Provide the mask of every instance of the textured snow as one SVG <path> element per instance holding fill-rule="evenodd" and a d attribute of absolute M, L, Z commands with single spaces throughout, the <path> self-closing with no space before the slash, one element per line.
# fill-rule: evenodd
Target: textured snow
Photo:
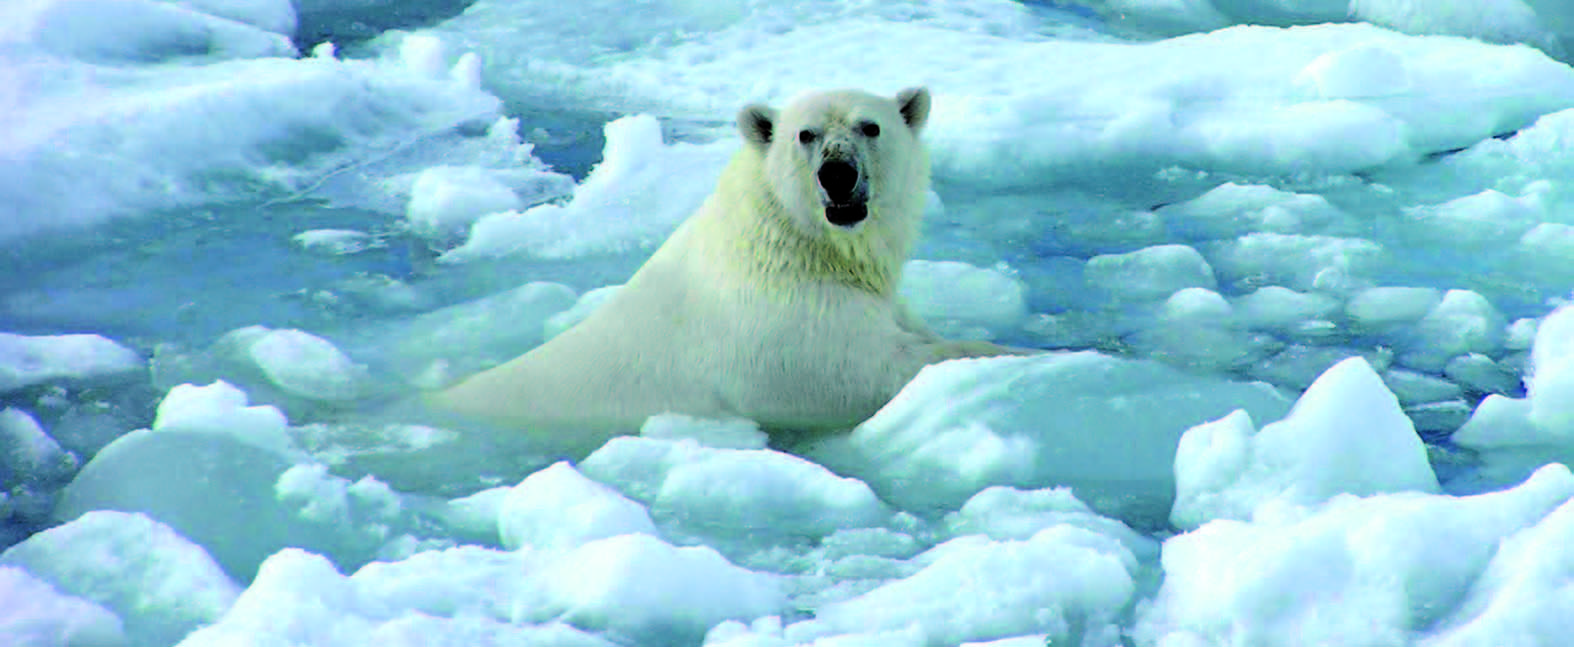
<path fill-rule="evenodd" d="M 1202 0 L 654 2 L 504 0 L 17 0 L 0 6 L 0 461 L 0 645 L 935 647 L 1289 645 L 1477 646 L 1558 645 L 1569 634 L 1574 437 L 1574 150 L 1574 9 L 1559 0 Z M 522 434 L 427 412 L 418 396 L 524 353 L 584 319 L 704 200 L 738 141 L 733 121 L 740 106 L 833 86 L 890 93 L 919 84 L 935 99 L 924 133 L 936 180 L 898 296 L 942 336 L 1069 351 L 931 365 L 876 416 L 851 431 L 810 436 L 767 432 L 749 420 L 660 415 L 573 463 L 531 445 Z"/>

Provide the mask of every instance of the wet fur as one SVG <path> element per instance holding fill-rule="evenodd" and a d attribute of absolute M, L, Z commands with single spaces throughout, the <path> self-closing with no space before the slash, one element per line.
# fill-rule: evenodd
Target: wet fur
<path fill-rule="evenodd" d="M 984 342 L 948 342 L 939 338 L 895 299 L 902 267 L 917 236 L 928 185 L 928 160 L 916 135 L 927 115 L 928 93 L 906 90 L 896 101 L 852 91 L 809 94 L 780 112 L 758 105 L 742 110 L 738 122 L 745 142 L 723 173 L 716 190 L 609 302 L 574 328 L 522 356 L 434 395 L 429 402 L 443 409 L 532 433 L 560 434 L 582 454 L 614 434 L 635 432 L 647 417 L 668 411 L 702 417 L 752 419 L 768 430 L 847 430 L 875 413 L 924 366 L 940 360 L 1017 352 Z M 868 219 L 850 228 L 827 223 L 815 171 L 821 152 L 787 138 L 806 126 L 828 132 L 825 147 L 851 146 L 869 185 Z M 836 139 L 862 120 L 874 120 L 883 128 L 879 142 Z"/>

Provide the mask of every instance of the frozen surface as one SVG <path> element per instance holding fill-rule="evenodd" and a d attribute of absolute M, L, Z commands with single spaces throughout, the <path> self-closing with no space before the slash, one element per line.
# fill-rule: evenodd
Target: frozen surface
<path fill-rule="evenodd" d="M 1381 245 L 1367 239 L 1320 235 L 1282 234 L 1266 232 L 1256 232 L 1228 241 L 1210 243 L 1204 248 L 1222 279 L 1234 282 L 1265 279 L 1274 284 L 1300 290 L 1344 291 L 1357 287 L 1384 258 L 1386 252 Z"/>
<path fill-rule="evenodd" d="M 575 305 L 577 296 L 574 290 L 562 284 L 542 281 L 532 281 L 482 298 L 356 331 L 345 345 L 352 353 L 372 348 L 382 363 L 399 374 L 412 375 L 424 386 L 435 387 L 504 362 L 537 345 L 547 336 L 543 331 L 552 320 Z M 499 321 L 510 322 L 505 326 L 495 325 Z"/>
<path fill-rule="evenodd" d="M 1359 20 L 1390 27 L 1407 33 L 1464 36 L 1493 42 L 1530 44 L 1558 56 L 1566 54 L 1574 31 L 1574 11 L 1558 0 L 1484 0 L 1477 2 L 1439 2 L 1424 0 L 1071 0 L 1070 4 L 1089 8 L 1116 26 L 1141 33 L 1168 35 L 1210 30 L 1232 23 L 1287 25 Z"/>
<path fill-rule="evenodd" d="M 1135 350 L 1173 364 L 1206 368 L 1216 368 L 1243 364 L 1264 351 L 1262 338 L 1249 335 L 1240 325 L 1234 307 L 1222 294 L 1206 288 L 1191 287 L 1178 290 L 1158 304 L 1155 320 L 1146 330 L 1141 330 L 1127 338 Z"/>
<path fill-rule="evenodd" d="M 1234 237 L 1256 232 L 1264 232 L 1288 234 L 1316 231 L 1342 218 L 1341 210 L 1321 195 L 1283 191 L 1267 185 L 1241 184 L 1226 182 L 1191 200 L 1157 209 L 1172 235 L 1184 238 L 1211 239 Z"/>
<path fill-rule="evenodd" d="M 296 549 L 286 549 L 267 559 L 254 581 L 219 622 L 197 631 L 178 643 L 183 647 L 203 647 L 250 643 L 337 647 L 372 644 L 430 645 L 442 647 L 519 645 L 529 647 L 608 647 L 611 643 L 560 624 L 518 624 L 509 622 L 497 599 L 508 597 L 511 587 L 502 579 L 525 572 L 525 562 L 510 555 L 476 551 L 461 553 L 425 553 L 404 563 L 404 567 L 370 568 L 346 578 L 326 558 Z M 419 577 L 427 586 L 410 587 L 411 577 Z"/>
<path fill-rule="evenodd" d="M 1526 380 L 1532 404 L 1532 421 L 1540 425 L 1567 428 L 1574 423 L 1574 408 L 1570 408 L 1569 395 L 1574 386 L 1574 309 L 1566 306 L 1548 316 L 1538 327 L 1535 342 L 1531 350 L 1531 376 Z"/>
<path fill-rule="evenodd" d="M 686 438 L 704 447 L 723 449 L 765 449 L 770 438 L 754 422 L 742 419 L 726 420 L 702 419 L 676 414 L 659 414 L 648 419 L 640 430 L 640 436 L 647 439 L 680 441 Z"/>
<path fill-rule="evenodd" d="M 1538 326 L 1531 352 L 1530 375 L 1526 378 L 1527 396 L 1521 399 L 1492 394 L 1482 401 L 1470 419 L 1453 437 L 1455 443 L 1481 451 L 1487 461 L 1482 476 L 1492 483 L 1514 482 L 1535 467 L 1550 461 L 1568 461 L 1574 458 L 1574 410 L 1570 406 L 1574 393 L 1574 307 L 1564 306 L 1550 315 Z"/>
<path fill-rule="evenodd" d="M 1346 314 L 1362 327 L 1377 330 L 1397 324 L 1414 323 L 1424 317 L 1440 304 L 1442 296 L 1436 289 L 1416 287 L 1375 287 L 1357 292 L 1347 305 Z"/>
<path fill-rule="evenodd" d="M 69 595 L 80 597 L 115 611 L 124 622 L 127 637 L 139 644 L 171 644 L 201 625 L 213 622 L 233 604 L 240 590 L 204 550 L 169 527 L 140 514 L 95 511 L 66 524 L 38 534 L 0 554 L 0 565 L 21 567 Z"/>
<path fill-rule="evenodd" d="M 173 0 L 173 4 L 219 17 L 250 25 L 262 29 L 288 36 L 294 33 L 298 25 L 298 16 L 296 4 L 290 0 Z"/>
<path fill-rule="evenodd" d="M 49 484 L 68 480 L 78 466 L 79 458 L 66 452 L 39 424 L 37 420 L 22 410 L 9 408 L 0 411 L 0 451 L 0 480 L 8 489 L 25 484 Z"/>
<path fill-rule="evenodd" d="M 948 338 L 989 339 L 1013 332 L 1021 325 L 1027 314 L 1022 283 L 1005 268 L 981 268 L 954 261 L 919 261 L 909 261 L 904 268 L 899 292 L 913 312 L 924 320 L 938 333 Z"/>
<path fill-rule="evenodd" d="M 1047 631 L 1050 637 L 1075 643 L 1109 643 L 1120 634 L 1113 621 L 1134 591 L 1131 573 L 1137 561 L 1117 540 L 1080 528 L 1061 526 L 1042 531 L 1029 538 L 974 545 L 943 544 L 932 550 L 940 556 L 918 573 L 850 600 L 818 609 L 817 619 L 845 631 L 898 630 L 917 624 L 932 643 L 949 644 Z M 1073 618 L 1080 626 L 1072 629 Z"/>
<path fill-rule="evenodd" d="M 128 644 L 120 618 L 108 609 L 85 599 L 61 593 L 57 588 L 16 566 L 0 566 L 0 628 L 0 632 L 11 644 L 42 647 L 118 647 Z"/>
<path fill-rule="evenodd" d="M 1205 259 L 1193 248 L 1183 245 L 1159 245 L 1124 254 L 1101 255 L 1088 260 L 1085 276 L 1090 284 L 1104 287 L 1117 299 L 1151 301 L 1162 299 L 1179 290 L 1192 287 L 1213 288 L 1217 286 L 1213 270 Z"/>
<path fill-rule="evenodd" d="M 858 9 L 810 3 L 785 12 L 820 13 L 784 28 L 778 15 L 752 7 L 729 15 L 725 28 L 584 62 L 569 51 L 509 38 L 514 30 L 546 18 L 535 5 L 481 2 L 443 28 L 490 59 L 524 61 L 493 73 L 503 96 L 568 91 L 585 101 L 615 101 L 642 109 L 722 120 L 749 100 L 784 98 L 800 88 L 859 85 L 890 93 L 904 84 L 926 83 L 941 89 L 929 127 L 939 173 L 1007 187 L 1039 184 L 1045 176 L 1071 177 L 1119 168 L 1160 169 L 1170 165 L 1243 172 L 1349 172 L 1415 158 L 1527 125 L 1537 115 L 1569 105 L 1574 79 L 1568 69 L 1536 50 L 1500 48 L 1470 41 L 1418 38 L 1359 24 L 1305 26 L 1296 28 L 1240 27 L 1142 45 L 1093 39 L 1025 37 L 1008 29 L 939 29 L 931 22 L 893 19 L 892 13 L 915 11 L 910 3 L 895 3 L 853 19 L 835 17 Z M 788 61 L 767 78 L 736 72 L 762 61 Z M 845 65 L 856 42 L 881 42 L 881 47 L 857 47 L 858 66 Z M 1019 18 L 1014 24 L 1046 33 L 1054 28 Z M 974 20 L 994 14 L 978 10 Z"/>
<path fill-rule="evenodd" d="M 55 56 L 95 63 L 152 63 L 193 57 L 229 59 L 294 56 L 296 52 L 287 35 L 293 29 L 294 15 L 288 4 L 273 0 L 258 3 L 248 17 L 259 25 L 225 16 L 222 8 L 204 7 L 205 2 L 167 2 L 152 0 L 18 0 L 0 11 L 0 42 L 15 49 L 29 49 Z"/>
<path fill-rule="evenodd" d="M 26 336 L 0 332 L 0 393 L 42 383 L 63 380 L 81 381 L 109 377 L 143 368 L 144 362 L 136 353 L 120 344 L 99 335 L 84 334 L 49 336 Z"/>
<path fill-rule="evenodd" d="M 657 2 L 498 0 L 23 0 L 0 5 L 0 433 L 0 627 L 0 643 L 63 645 L 402 645 L 839 647 L 1308 645 L 1481 646 L 1556 644 L 1571 632 L 1568 553 L 1573 462 L 1574 108 L 1574 10 L 1559 0 L 1228 0 Z M 941 335 L 1070 352 L 933 365 L 872 420 L 843 434 L 767 434 L 752 422 L 660 415 L 577 463 L 557 463 L 512 432 L 431 415 L 416 396 L 517 356 L 575 324 L 604 301 L 705 197 L 737 145 L 736 111 L 812 88 L 859 87 L 884 94 L 922 83 L 935 97 L 924 135 L 936 173 L 921 236 L 899 295 Z"/>
<path fill-rule="evenodd" d="M 462 237 L 477 219 L 493 213 L 522 210 L 527 202 L 536 203 L 561 196 L 572 190 L 573 178 L 564 175 L 543 171 L 525 170 L 512 172 L 472 166 L 434 166 L 421 171 L 413 183 L 406 216 L 412 228 L 419 234 L 443 243 Z"/>
<path fill-rule="evenodd" d="M 55 510 L 55 518 L 63 522 L 95 510 L 116 510 L 145 513 L 202 545 L 225 569 L 244 582 L 264 557 L 289 541 L 280 535 L 291 535 L 286 513 L 273 502 L 272 481 L 288 467 L 276 453 L 243 442 L 225 434 L 167 432 L 135 432 L 122 437 L 101 451 L 63 492 Z M 188 460 L 170 463 L 159 458 L 175 451 Z M 249 528 L 243 535 L 229 532 L 234 527 Z M 192 487 L 207 480 L 209 487 Z M 149 469 L 148 464 L 160 464 L 159 469 Z"/>
<path fill-rule="evenodd" d="M 1531 4 L 1523 0 L 1489 0 L 1471 3 L 1428 3 L 1415 0 L 1351 0 L 1350 11 L 1354 17 L 1410 33 L 1423 34 L 1447 34 L 1472 37 L 1494 42 L 1535 44 L 1555 51 L 1560 49 L 1548 27 Z M 1555 3 L 1539 2 L 1550 9 Z"/>
<path fill-rule="evenodd" d="M 1473 353 L 1495 355 L 1500 353 L 1507 324 L 1502 314 L 1478 293 L 1464 290 L 1451 290 L 1445 294 L 1440 302 L 1417 323 L 1410 349 L 1399 358 L 1401 363 L 1418 369 L 1441 372 L 1451 358 Z"/>
<path fill-rule="evenodd" d="M 732 154 L 735 143 L 725 141 L 717 144 L 664 143 L 658 120 L 647 114 L 615 120 L 606 125 L 606 145 L 601 162 L 575 190 L 566 204 L 545 204 L 522 211 L 506 211 L 484 215 L 475 221 L 464 244 L 442 254 L 441 261 L 455 263 L 513 254 L 550 258 L 640 249 L 652 249 L 704 200 L 713 187 L 707 182 L 672 182 L 676 176 L 715 178 Z M 585 228 L 584 221 L 592 215 L 603 224 L 599 228 Z"/>
<path fill-rule="evenodd" d="M 592 540 L 632 533 L 656 534 L 655 527 L 644 507 L 605 486 L 589 480 L 567 463 L 559 463 L 533 474 L 508 492 L 501 501 L 497 522 L 502 545 L 510 549 L 525 547 L 572 547 Z"/>
<path fill-rule="evenodd" d="M 332 255 L 348 255 L 365 251 L 375 245 L 371 235 L 361 231 L 341 229 L 316 229 L 298 233 L 291 240 L 305 249 Z"/>
<path fill-rule="evenodd" d="M 223 381 L 218 381 L 206 386 L 183 384 L 172 388 L 160 404 L 151 430 L 155 432 L 188 432 L 225 434 L 257 447 L 285 455 L 292 454 L 293 442 L 288 435 L 286 418 L 277 408 L 270 406 L 248 406 L 248 398 L 245 392 Z"/>
<path fill-rule="evenodd" d="M 1070 485 L 1098 511 L 1139 519 L 1169 507 L 1174 485 L 1172 470 L 1177 440 L 1187 427 L 1239 408 L 1276 418 L 1288 409 L 1288 401 L 1270 386 L 1193 377 L 1154 362 L 1125 360 L 1084 351 L 1035 357 L 953 361 L 927 368 L 887 406 L 848 436 L 829 439 L 810 450 L 809 456 L 868 482 L 884 497 L 906 509 L 953 508 L 986 486 L 997 485 L 1036 487 L 1051 484 Z M 929 484 L 922 489 L 906 486 L 915 481 Z"/>
<path fill-rule="evenodd" d="M 95 52 L 55 51 L 26 41 L 0 51 L 9 85 L 27 87 L 28 100 L 0 102 L 10 129 L 0 149 L 0 238 L 98 223 L 110 217 L 163 208 L 187 207 L 225 200 L 253 199 L 256 192 L 275 198 L 322 187 L 330 178 L 342 185 L 363 174 L 379 180 L 388 170 L 367 165 L 374 160 L 446 150 L 494 151 L 493 158 L 512 158 L 519 144 L 502 137 L 469 136 L 459 130 L 492 123 L 499 118 L 499 101 L 469 80 L 418 69 L 413 59 L 366 60 L 254 58 L 294 54 L 283 37 L 222 20 L 221 24 L 279 42 L 283 49 L 234 51 L 241 58 L 199 65 L 150 66 L 116 65 L 94 60 Z M 188 44 L 126 41 L 128 33 L 155 37 L 182 32 L 116 21 L 105 16 L 138 10 L 149 18 L 201 16 L 166 2 L 60 2 L 9 4 L 7 12 L 36 5 L 60 7 L 85 24 L 114 33 L 95 38 L 64 25 L 57 31 L 64 41 L 96 47 L 129 48 L 134 63 L 143 47 L 174 47 L 174 52 L 224 50 L 211 43 Z M 216 38 L 227 32 L 196 23 L 187 30 L 195 37 Z M 219 45 L 247 47 L 231 37 Z"/>
<path fill-rule="evenodd" d="M 691 439 L 666 440 L 646 437 L 615 438 L 583 461 L 581 467 L 588 476 L 612 485 L 632 498 L 648 503 L 654 516 L 700 533 L 745 533 L 760 538 L 783 535 L 824 536 L 840 528 L 856 528 L 880 524 L 890 513 L 867 484 L 855 479 L 839 477 L 823 467 L 793 455 L 765 449 L 734 449 L 703 447 Z"/>
<path fill-rule="evenodd" d="M 780 584 L 773 575 L 752 572 L 734 565 L 708 546 L 676 547 L 645 534 L 626 534 L 589 543 L 565 554 L 541 571 L 539 590 L 524 594 L 513 610 L 513 621 L 528 622 L 557 618 L 581 628 L 599 630 L 643 644 L 689 644 L 703 636 L 706 630 L 724 620 L 754 618 L 778 612 L 786 601 Z"/>
<path fill-rule="evenodd" d="M 1278 286 L 1267 286 L 1240 297 L 1232 304 L 1234 313 L 1242 323 L 1250 327 L 1289 332 L 1301 331 L 1330 324 L 1334 313 L 1339 309 L 1339 301 L 1327 295 L 1316 293 L 1305 293 Z"/>
<path fill-rule="evenodd" d="M 1362 495 L 1402 491 L 1437 492 L 1439 488 L 1420 439 L 1394 396 L 1363 358 L 1348 358 L 1328 370 L 1308 388 L 1287 417 L 1256 431 L 1250 416 L 1242 410 L 1189 430 L 1180 440 L 1175 463 L 1177 499 L 1171 518 L 1176 526 L 1190 529 L 1219 518 L 1248 519 L 1264 503 L 1312 505 L 1344 493 Z"/>
<path fill-rule="evenodd" d="M 1413 635 L 1444 619 L 1465 600 L 1468 588 L 1482 576 L 1505 538 L 1538 525 L 1574 494 L 1574 479 L 1565 466 L 1550 466 L 1516 489 L 1464 498 L 1409 492 L 1359 498 L 1345 494 L 1319 507 L 1283 505 L 1249 523 L 1223 519 L 1165 541 L 1163 556 L 1164 584 L 1138 625 L 1139 644 L 1256 644 L 1265 645 L 1348 644 L 1407 645 Z"/>
<path fill-rule="evenodd" d="M 1157 543 L 1114 520 L 1097 514 L 1065 488 L 1025 490 L 1001 486 L 994 486 L 983 490 L 972 497 L 955 512 L 947 514 L 943 526 L 952 537 L 963 537 L 980 534 L 996 540 L 1027 540 L 1042 530 L 1062 525 L 1081 528 L 1121 540 L 1129 551 L 1141 559 L 1148 559 L 1157 555 Z"/>
<path fill-rule="evenodd" d="M 273 385 L 295 396 L 318 400 L 349 400 L 358 397 L 366 368 L 357 364 L 330 342 L 307 332 L 295 329 L 273 330 L 261 327 L 253 327 L 232 333 L 236 345 Z"/>
<path fill-rule="evenodd" d="M 1569 547 L 1574 524 L 1574 506 L 1566 501 L 1536 525 L 1507 536 L 1480 577 L 1472 584 L 1467 596 L 1454 613 L 1440 623 L 1441 630 L 1434 636 L 1419 643 L 1427 647 L 1501 644 L 1505 643 L 1548 644 L 1558 641 L 1571 630 L 1569 612 L 1574 609 L 1567 583 L 1572 577 Z"/>
<path fill-rule="evenodd" d="M 293 442 L 283 415 L 274 407 L 247 407 L 244 393 L 222 382 L 207 387 L 177 386 L 161 404 L 152 429 L 136 430 L 119 438 L 100 451 L 64 489 L 54 510 L 54 518 L 64 522 L 98 509 L 143 513 L 204 547 L 227 572 L 245 582 L 264 558 L 287 545 L 321 550 L 350 565 L 368 561 L 409 522 L 398 494 L 370 475 L 354 482 L 328 473 L 325 466 L 311 462 Z M 166 465 L 158 457 L 173 451 L 186 459 Z"/>

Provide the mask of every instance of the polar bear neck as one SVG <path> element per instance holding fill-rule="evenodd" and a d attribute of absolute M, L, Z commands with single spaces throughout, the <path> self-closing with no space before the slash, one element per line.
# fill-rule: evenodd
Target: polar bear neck
<path fill-rule="evenodd" d="M 734 242 L 734 259 L 769 288 L 789 290 L 805 281 L 834 283 L 889 299 L 893 297 L 916 231 L 917 216 L 897 213 L 901 206 L 880 201 L 869 203 L 870 218 L 856 231 L 840 232 L 827 229 L 823 235 L 813 235 L 796 222 L 765 184 L 760 157 L 745 151 L 735 157 L 723 175 L 707 215 L 725 222 Z"/>

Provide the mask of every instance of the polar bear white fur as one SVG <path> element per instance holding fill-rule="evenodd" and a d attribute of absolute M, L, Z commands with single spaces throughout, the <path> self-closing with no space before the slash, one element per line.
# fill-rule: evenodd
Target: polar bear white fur
<path fill-rule="evenodd" d="M 901 270 L 918 232 L 929 183 L 928 159 L 918 137 L 929 111 L 930 95 L 921 88 L 902 91 L 894 100 L 856 91 L 813 92 L 795 98 L 780 112 L 758 104 L 744 108 L 737 119 L 744 143 L 723 173 L 715 191 L 610 300 L 581 323 L 521 357 L 474 376 L 431 398 L 440 407 L 511 428 L 575 433 L 587 452 L 614 434 L 635 433 L 647 417 L 667 411 L 705 418 L 749 418 L 767 430 L 848 430 L 880 409 L 926 364 L 952 358 L 1015 352 L 985 342 L 946 342 L 935 335 L 894 298 Z"/>

